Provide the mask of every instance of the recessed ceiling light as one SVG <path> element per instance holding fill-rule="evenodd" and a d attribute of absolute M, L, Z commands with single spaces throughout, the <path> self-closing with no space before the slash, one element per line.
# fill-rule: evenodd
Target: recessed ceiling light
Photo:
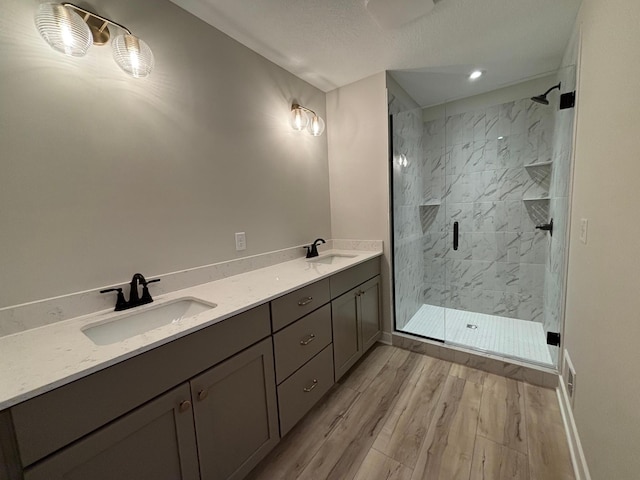
<path fill-rule="evenodd" d="M 483 75 L 483 72 L 479 70 L 475 70 L 469 75 L 469 79 L 471 80 L 475 80 L 479 78 Z"/>

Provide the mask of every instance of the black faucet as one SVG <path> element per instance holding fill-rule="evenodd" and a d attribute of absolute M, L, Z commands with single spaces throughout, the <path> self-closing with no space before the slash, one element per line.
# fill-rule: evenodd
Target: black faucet
<path fill-rule="evenodd" d="M 317 245 L 321 243 L 323 244 L 327 242 L 324 239 L 320 238 L 315 240 L 312 244 L 306 247 L 307 251 L 306 258 L 311 258 L 316 257 L 320 254 L 318 254 Z"/>
<path fill-rule="evenodd" d="M 121 288 L 112 288 L 100 291 L 100 293 L 117 292 L 117 297 L 115 311 L 120 311 L 128 309 L 153 302 L 153 301 L 148 288 L 149 283 L 159 282 L 161 279 L 156 279 L 147 281 L 143 275 L 139 273 L 134 274 L 130 283 L 130 297 L 128 303 L 125 299 Z M 140 297 L 138 293 L 138 288 L 139 284 L 143 286 L 142 296 Z"/>

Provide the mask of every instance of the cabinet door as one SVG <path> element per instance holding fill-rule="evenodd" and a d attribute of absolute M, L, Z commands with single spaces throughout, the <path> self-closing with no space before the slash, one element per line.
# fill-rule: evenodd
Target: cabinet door
<path fill-rule="evenodd" d="M 143 479 L 164 480 L 199 480 L 198 464 L 189 385 L 185 383 L 60 451 L 25 471 L 24 480 L 139 480 Z"/>
<path fill-rule="evenodd" d="M 360 304 L 360 314 L 363 348 L 364 353 L 378 340 L 381 331 L 380 320 L 380 277 L 378 276 L 360 286 L 360 294 L 359 298 Z"/>
<path fill-rule="evenodd" d="M 356 288 L 335 299 L 331 302 L 332 312 L 333 339 L 335 375 L 335 381 L 338 381 L 356 362 L 362 354 L 362 345 L 358 319 L 358 295 L 359 289 Z"/>
<path fill-rule="evenodd" d="M 219 365 L 205 372 L 191 381 L 191 389 L 194 400 L 194 415 L 201 474 L 202 480 L 242 479 L 279 441 L 273 353 L 272 342 L 269 338 L 242 352 Z"/>

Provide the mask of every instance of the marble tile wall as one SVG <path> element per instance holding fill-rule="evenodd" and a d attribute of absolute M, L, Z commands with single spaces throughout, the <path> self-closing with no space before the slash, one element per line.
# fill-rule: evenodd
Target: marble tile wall
<path fill-rule="evenodd" d="M 528 98 L 424 123 L 422 143 L 424 153 L 421 172 L 417 174 L 422 182 L 422 201 L 424 206 L 419 208 L 423 238 L 423 260 L 424 266 L 422 290 L 424 303 L 541 322 L 544 318 L 543 305 L 545 269 L 549 247 L 548 234 L 535 229 L 535 225 L 547 219 L 549 200 L 529 201 L 524 200 L 550 197 L 551 166 L 524 167 L 553 160 L 553 109 L 531 102 Z M 453 223 L 459 223 L 459 250 L 452 249 Z"/>
<path fill-rule="evenodd" d="M 394 261 L 396 320 L 396 328 L 400 330 L 422 305 L 422 281 L 423 273 L 422 252 L 423 236 L 418 208 L 422 199 L 422 164 L 423 152 L 422 139 L 423 133 L 422 110 L 418 108 L 409 109 L 391 95 L 389 107 L 393 118 L 393 129 L 392 133 L 393 149 L 393 205 L 394 227 Z"/>

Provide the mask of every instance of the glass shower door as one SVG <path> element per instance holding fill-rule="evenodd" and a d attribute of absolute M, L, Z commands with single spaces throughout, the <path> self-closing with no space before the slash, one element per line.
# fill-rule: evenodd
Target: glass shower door
<path fill-rule="evenodd" d="M 440 206 L 444 193 L 444 118 L 440 122 L 439 130 L 433 125 L 429 127 L 423 121 L 422 109 L 417 108 L 411 109 L 404 108 L 400 101 L 392 98 L 390 103 L 391 161 L 393 220 L 394 278 L 394 295 L 396 330 L 440 341 L 444 341 L 444 318 L 442 314 L 434 316 L 428 307 L 440 307 L 444 301 L 444 213 Z"/>
<path fill-rule="evenodd" d="M 478 108 L 465 107 L 464 101 L 447 110 L 446 125 L 447 162 L 445 211 L 449 244 L 446 257 L 447 298 L 445 311 L 446 343 L 547 365 L 551 364 L 542 326 L 545 264 L 549 241 L 545 233 L 536 229 L 536 225 L 547 221 L 550 177 L 551 145 L 553 130 L 552 111 L 526 98 Z"/>

